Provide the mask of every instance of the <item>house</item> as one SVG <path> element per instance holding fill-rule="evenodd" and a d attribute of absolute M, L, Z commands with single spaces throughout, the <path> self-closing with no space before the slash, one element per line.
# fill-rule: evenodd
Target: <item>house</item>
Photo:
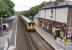
<path fill-rule="evenodd" d="M 34 21 L 37 26 L 39 23 L 38 19 L 39 17 L 39 13 L 34 16 Z"/>
<path fill-rule="evenodd" d="M 57 31 L 55 30 L 59 30 L 56 32 L 59 32 L 59 34 L 57 35 L 62 36 L 70 36 L 72 32 L 72 2 L 70 1 L 65 1 L 63 2 L 56 3 L 54 2 L 49 2 L 48 5 L 44 6 L 41 8 L 40 8 L 39 12 L 39 16 L 38 20 L 39 22 L 39 26 L 40 26 L 44 29 L 50 33 L 54 33 Z"/>

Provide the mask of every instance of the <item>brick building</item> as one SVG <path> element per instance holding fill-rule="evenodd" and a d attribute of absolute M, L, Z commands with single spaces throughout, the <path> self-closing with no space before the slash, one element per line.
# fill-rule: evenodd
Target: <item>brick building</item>
<path fill-rule="evenodd" d="M 58 30 L 61 30 L 59 32 L 60 34 L 58 35 L 63 36 L 71 36 L 72 30 L 72 2 L 70 1 L 67 1 L 63 2 L 56 3 L 52 2 L 48 2 L 48 5 L 44 6 L 41 8 L 40 7 L 38 20 L 39 22 L 39 26 L 40 26 L 44 29 L 50 33 L 55 33 L 57 29 Z"/>

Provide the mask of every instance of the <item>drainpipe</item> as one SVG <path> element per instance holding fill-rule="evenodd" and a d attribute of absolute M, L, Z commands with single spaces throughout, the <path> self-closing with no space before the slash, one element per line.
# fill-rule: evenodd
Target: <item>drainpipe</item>
<path fill-rule="evenodd" d="M 54 22 L 53 25 L 55 23 L 56 19 L 56 9 L 55 7 L 55 13 Z"/>

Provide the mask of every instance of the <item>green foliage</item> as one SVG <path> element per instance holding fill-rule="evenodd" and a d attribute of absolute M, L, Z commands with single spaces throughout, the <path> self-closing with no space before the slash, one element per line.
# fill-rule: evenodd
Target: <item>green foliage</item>
<path fill-rule="evenodd" d="M 0 1 L 0 15 L 4 15 L 2 14 L 6 12 L 4 11 L 7 11 L 9 7 L 5 4 L 6 3 L 1 0 Z"/>
<path fill-rule="evenodd" d="M 31 8 L 31 9 L 23 11 L 22 15 L 23 13 L 23 15 L 28 17 L 32 16 L 32 17 L 36 15 L 37 14 L 39 10 L 39 6 L 35 6 Z"/>
<path fill-rule="evenodd" d="M 35 16 L 39 11 L 40 8 L 44 5 L 45 1 L 43 2 L 39 5 L 35 6 L 30 9 L 25 11 L 22 13 L 24 16 L 31 17 Z"/>
<path fill-rule="evenodd" d="M 7 5 L 9 6 L 9 10 L 12 16 L 14 13 L 14 9 L 13 8 L 15 5 L 12 1 L 8 0 L 4 0 Z"/>
<path fill-rule="evenodd" d="M 37 14 L 39 10 L 39 6 L 36 6 L 32 7 L 29 11 L 29 16 L 33 16 L 32 17 L 36 15 Z"/>
<path fill-rule="evenodd" d="M 28 12 L 27 10 L 23 12 L 23 16 L 24 15 L 28 17 L 29 17 L 29 10 Z"/>
<path fill-rule="evenodd" d="M 1 16 L 6 17 L 4 15 L 10 16 L 13 15 L 14 11 L 13 6 L 14 8 L 14 3 L 12 1 L 8 0 L 0 0 L 0 18 Z"/>

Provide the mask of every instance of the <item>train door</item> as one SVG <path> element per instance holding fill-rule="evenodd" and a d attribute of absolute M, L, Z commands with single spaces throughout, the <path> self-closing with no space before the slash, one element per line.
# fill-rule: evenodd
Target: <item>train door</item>
<path fill-rule="evenodd" d="M 29 29 L 29 24 L 27 22 L 26 27 L 26 29 L 30 30 Z"/>
<path fill-rule="evenodd" d="M 31 22 L 30 25 L 30 29 L 32 29 L 33 24 Z"/>
<path fill-rule="evenodd" d="M 30 23 L 31 25 L 31 29 L 34 29 L 35 27 L 35 23 Z"/>
<path fill-rule="evenodd" d="M 27 24 L 29 25 L 29 30 L 33 29 L 32 28 L 32 23 Z"/>

